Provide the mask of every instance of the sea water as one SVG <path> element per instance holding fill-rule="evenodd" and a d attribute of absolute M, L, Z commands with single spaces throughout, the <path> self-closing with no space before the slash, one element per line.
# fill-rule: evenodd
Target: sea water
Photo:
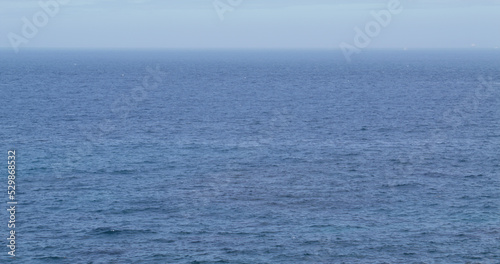
<path fill-rule="evenodd" d="M 17 54 L 3 49 L 0 61 L 0 91 L 4 102 L 0 122 L 1 159 L 7 160 L 7 151 L 15 148 L 17 173 L 16 260 L 7 256 L 8 213 L 4 208 L 0 222 L 4 244 L 1 263 L 392 263 L 500 263 L 500 126 L 500 51 L 365 51 L 348 64 L 339 51 L 126 51 L 24 50 Z M 7 166 L 5 161 L 3 185 L 7 185 Z M 6 188 L 2 199 L 7 202 Z"/>

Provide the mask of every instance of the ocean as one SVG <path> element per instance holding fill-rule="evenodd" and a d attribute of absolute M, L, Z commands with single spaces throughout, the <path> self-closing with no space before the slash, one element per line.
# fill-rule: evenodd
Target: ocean
<path fill-rule="evenodd" d="M 2 198 L 4 202 L 0 223 L 4 245 L 0 257 L 1 263 L 298 263 L 500 263 L 500 95 L 500 50 L 466 50 L 364 51 L 348 64 L 340 51 L 206 50 L 134 51 L 126 50 L 22 50 L 17 55 L 8 49 L 0 51 L 0 92 L 5 103 L 0 118 L 0 143 L 5 163 Z M 9 149 L 16 152 L 16 173 L 15 258 L 9 256 L 7 165 Z"/>

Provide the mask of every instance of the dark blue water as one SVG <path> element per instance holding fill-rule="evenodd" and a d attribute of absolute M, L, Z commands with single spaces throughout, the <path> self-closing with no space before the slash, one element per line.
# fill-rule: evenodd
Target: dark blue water
<path fill-rule="evenodd" d="M 26 51 L 16 54 L 3 50 L 0 62 L 0 90 L 4 103 L 0 117 L 1 159 L 7 160 L 7 150 L 15 148 L 17 155 L 17 256 L 14 261 L 7 256 L 7 211 L 3 208 L 0 223 L 4 244 L 0 263 L 500 263 L 500 95 L 500 52 L 430 51 L 393 51 L 363 52 L 349 65 L 340 52 L 226 52 Z M 2 193 L 2 201 L 7 201 L 7 193 Z"/>

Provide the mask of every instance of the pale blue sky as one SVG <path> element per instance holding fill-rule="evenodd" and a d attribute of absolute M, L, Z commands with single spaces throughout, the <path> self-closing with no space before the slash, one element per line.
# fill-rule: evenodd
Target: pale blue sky
<path fill-rule="evenodd" d="M 21 44 L 19 48 L 36 47 L 96 48 L 308 48 L 337 49 L 342 42 L 352 43 L 355 36 L 354 27 L 362 28 L 373 19 L 369 12 L 385 9 L 389 0 L 329 0 L 244 0 L 231 11 L 224 13 L 225 20 L 221 21 L 213 5 L 213 0 L 67 0 L 68 4 L 64 5 L 32 38 L 24 38 L 28 41 Z M 368 48 L 491 48 L 500 47 L 500 0 L 400 0 L 404 11 L 393 16 L 390 23 L 372 41 Z M 22 37 L 23 16 L 31 20 L 35 14 L 43 10 L 38 4 L 39 0 L 0 0 L 0 47 L 10 47 L 9 32 Z M 225 4 L 229 0 L 218 0 Z"/>

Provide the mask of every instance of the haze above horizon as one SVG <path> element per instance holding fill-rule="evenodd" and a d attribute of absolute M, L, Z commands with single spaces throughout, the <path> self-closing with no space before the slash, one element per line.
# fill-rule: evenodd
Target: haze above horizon
<path fill-rule="evenodd" d="M 35 1 L 31 0 L 23 1 L 5 0 L 0 2 L 0 16 L 4 19 L 0 25 L 0 47 L 11 48 L 14 44 L 21 48 L 63 48 L 108 49 L 115 48 L 138 49 L 338 49 L 343 42 L 354 46 L 358 34 L 366 34 L 371 42 L 363 48 L 375 49 L 468 48 L 498 49 L 500 45 L 500 0 L 482 0 L 478 1 L 452 0 L 431 1 L 425 0 L 400 0 L 401 12 L 384 17 L 384 11 L 392 0 L 380 1 L 274 0 L 270 1 L 258 0 L 203 0 L 181 1 L 139 0 L 120 1 L 116 0 L 68 0 L 57 2 L 50 0 Z M 374 26 L 373 21 L 380 24 L 379 30 Z"/>

